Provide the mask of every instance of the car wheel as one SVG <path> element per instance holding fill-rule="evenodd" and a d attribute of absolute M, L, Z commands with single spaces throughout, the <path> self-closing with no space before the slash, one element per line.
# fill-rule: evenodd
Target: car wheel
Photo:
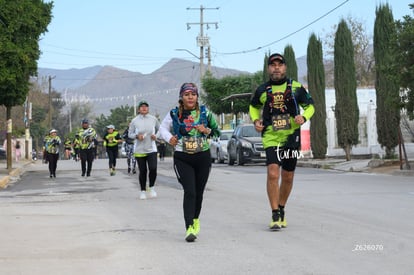
<path fill-rule="evenodd" d="M 230 152 L 229 150 L 228 152 L 228 165 L 233 166 L 235 161 L 232 157 L 231 153 Z"/>
<path fill-rule="evenodd" d="M 238 149 L 236 152 L 237 164 L 240 166 L 244 165 L 243 157 L 242 154 L 241 150 Z"/>
<path fill-rule="evenodd" d="M 222 156 L 221 155 L 220 151 L 218 149 L 217 151 L 217 163 L 224 163 L 224 160 Z"/>

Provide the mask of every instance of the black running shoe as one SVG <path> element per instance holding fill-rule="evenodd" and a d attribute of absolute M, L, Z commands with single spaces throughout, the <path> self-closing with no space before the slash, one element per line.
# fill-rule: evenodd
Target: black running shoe
<path fill-rule="evenodd" d="M 193 225 L 192 225 L 187 229 L 186 234 L 185 240 L 188 242 L 194 242 L 197 237 L 194 230 Z"/>

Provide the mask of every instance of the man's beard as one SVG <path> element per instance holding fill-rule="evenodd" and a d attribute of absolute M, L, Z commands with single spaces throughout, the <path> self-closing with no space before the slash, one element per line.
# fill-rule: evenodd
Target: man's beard
<path fill-rule="evenodd" d="M 284 75 L 280 73 L 277 74 L 275 73 L 271 74 L 270 75 L 270 79 L 273 81 L 279 81 L 283 79 L 284 79 L 285 75 Z"/>

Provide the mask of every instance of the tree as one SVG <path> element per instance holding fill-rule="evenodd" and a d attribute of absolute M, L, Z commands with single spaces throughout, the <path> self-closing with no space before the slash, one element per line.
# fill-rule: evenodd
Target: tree
<path fill-rule="evenodd" d="M 271 54 L 269 51 L 266 55 L 265 53 L 263 64 L 262 79 L 262 81 L 263 83 L 269 80 L 268 67 L 268 58 L 269 58 Z"/>
<path fill-rule="evenodd" d="M 298 69 L 297 65 L 294 51 L 292 46 L 291 45 L 287 45 L 284 50 L 284 54 L 283 54 L 287 64 L 287 69 L 286 73 L 287 77 L 292 78 L 290 79 L 298 80 Z"/>
<path fill-rule="evenodd" d="M 397 47 L 394 51 L 396 55 L 394 68 L 397 73 L 393 74 L 398 77 L 399 86 L 405 90 L 403 96 L 403 106 L 406 111 L 410 119 L 414 119 L 414 43 L 413 45 L 414 37 L 414 18 L 408 15 L 407 15 L 403 17 L 403 20 L 396 21 L 396 37 L 397 41 L 393 44 Z M 414 4 L 410 4 L 409 7 L 414 13 Z"/>
<path fill-rule="evenodd" d="M 393 44 L 395 40 L 396 30 L 393 17 L 392 12 L 388 4 L 383 4 L 376 8 L 376 17 L 374 27 L 374 53 L 376 68 L 376 79 L 375 83 L 376 93 L 376 120 L 378 137 L 378 141 L 381 146 L 385 148 L 386 154 L 385 158 L 393 158 L 395 149 L 399 141 L 398 137 L 400 121 L 400 105 L 399 86 L 397 80 L 392 74 L 392 65 L 396 56 L 393 50 L 395 47 Z"/>
<path fill-rule="evenodd" d="M 373 62 L 374 64 L 374 59 L 370 43 L 372 35 L 367 32 L 363 21 L 359 19 L 348 16 L 346 20 L 347 24 L 350 29 L 352 38 L 352 42 L 354 46 L 354 60 L 356 72 L 357 86 L 373 86 L 375 77 L 374 69 Z M 333 55 L 334 41 L 335 34 L 337 27 L 337 25 L 332 26 L 332 31 L 325 35 L 324 44 L 327 47 L 326 54 L 328 57 Z M 328 65 L 327 74 L 332 74 L 331 68 L 330 70 Z M 329 76 L 328 79 L 332 79 Z"/>
<path fill-rule="evenodd" d="M 30 91 L 27 95 L 27 102 L 32 105 L 31 112 L 31 120 L 28 121 L 28 125 L 30 129 L 30 135 L 32 136 L 33 146 L 36 150 L 40 149 L 45 134 L 48 134 L 50 130 L 48 120 L 49 100 L 49 94 L 42 92 L 42 87 L 35 81 L 31 81 Z M 65 127 L 67 127 L 69 123 L 61 123 L 68 120 L 62 118 L 60 114 L 64 104 L 62 100 L 60 100 L 60 94 L 55 91 L 52 91 L 51 96 L 55 99 L 51 101 L 54 111 L 52 118 L 54 122 L 53 125 L 56 125 L 60 136 L 67 131 Z M 15 106 L 12 110 L 12 116 L 14 119 L 13 128 L 13 132 L 16 136 L 20 133 L 24 134 L 26 125 L 25 125 L 23 117 L 25 111 L 23 106 Z M 6 114 L 0 111 L 0 117 Z"/>
<path fill-rule="evenodd" d="M 45 134 L 49 133 L 50 129 L 48 129 L 48 94 L 42 92 L 36 84 L 34 83 L 28 95 L 28 101 L 32 103 L 32 118 L 30 122 L 30 133 L 32 137 L 33 144 L 32 145 L 35 150 L 40 150 L 43 145 L 43 141 Z M 13 109 L 18 109 L 18 107 Z"/>
<path fill-rule="evenodd" d="M 35 75 L 37 71 L 37 61 L 40 55 L 40 51 L 38 43 L 40 35 L 46 32 L 51 19 L 51 13 L 54 2 L 46 3 L 40 0 L 22 0 L 18 1 L 12 0 L 2 0 L 0 3 L 0 104 L 6 106 L 6 117 L 7 121 L 11 121 L 11 110 L 13 106 L 22 105 L 26 99 L 30 84 L 29 80 L 31 76 Z M 12 169 L 11 154 L 11 146 L 7 147 L 7 168 Z M 7 133 L 8 144 L 11 144 L 11 133 Z"/>
<path fill-rule="evenodd" d="M 335 37 L 334 50 L 334 83 L 336 100 L 335 109 L 335 114 L 337 131 L 338 143 L 340 147 L 344 149 L 347 162 L 351 159 L 351 147 L 358 144 L 358 131 L 359 111 L 356 92 L 357 85 L 355 75 L 354 53 L 351 33 L 346 22 L 343 18 L 339 24 Z"/>
<path fill-rule="evenodd" d="M 217 79 L 210 76 L 203 79 L 203 88 L 206 95 L 203 100 L 212 112 L 217 114 L 226 113 L 232 113 L 236 114 L 241 112 L 247 114 L 250 101 L 250 96 L 238 99 L 233 101 L 233 107 L 230 100 L 222 101 L 225 97 L 236 94 L 252 94 L 262 81 L 263 74 L 260 71 L 253 75 L 248 75 L 230 76 Z"/>
<path fill-rule="evenodd" d="M 308 70 L 307 74 L 308 84 L 308 89 L 314 100 L 315 112 L 311 120 L 310 131 L 312 151 L 314 158 L 324 159 L 326 155 L 327 145 L 326 111 L 325 88 L 325 75 L 323 61 L 322 43 L 316 36 L 315 34 L 311 34 L 308 44 L 307 53 L 307 66 Z"/>
<path fill-rule="evenodd" d="M 95 119 L 92 115 L 92 107 L 90 103 L 82 102 L 65 102 L 65 108 L 59 108 L 53 107 L 52 125 L 54 125 L 61 137 L 68 137 L 71 139 L 73 139 L 81 126 L 81 121 L 86 118 L 92 121 Z M 66 101 L 61 98 L 61 94 L 56 94 L 58 95 L 54 98 L 62 103 Z"/>
<path fill-rule="evenodd" d="M 111 124 L 115 126 L 118 131 L 122 134 L 124 129 L 126 129 L 132 119 L 134 115 L 134 107 L 128 105 L 124 106 L 121 106 L 110 110 L 110 114 L 107 118 L 103 115 L 96 119 L 96 121 L 94 125 L 97 132 L 102 138 L 106 133 L 106 126 Z"/>

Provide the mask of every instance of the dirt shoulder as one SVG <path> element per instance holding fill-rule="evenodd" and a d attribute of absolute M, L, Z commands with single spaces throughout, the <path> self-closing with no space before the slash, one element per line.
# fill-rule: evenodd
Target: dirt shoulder
<path fill-rule="evenodd" d="M 414 161 L 410 161 L 409 164 L 411 168 L 412 169 L 408 170 L 405 161 L 402 165 L 402 170 L 400 161 L 395 160 L 391 160 L 389 161 L 378 161 L 376 164 L 375 161 L 371 161 L 369 166 L 369 172 L 373 173 L 386 174 L 414 174 Z"/>

